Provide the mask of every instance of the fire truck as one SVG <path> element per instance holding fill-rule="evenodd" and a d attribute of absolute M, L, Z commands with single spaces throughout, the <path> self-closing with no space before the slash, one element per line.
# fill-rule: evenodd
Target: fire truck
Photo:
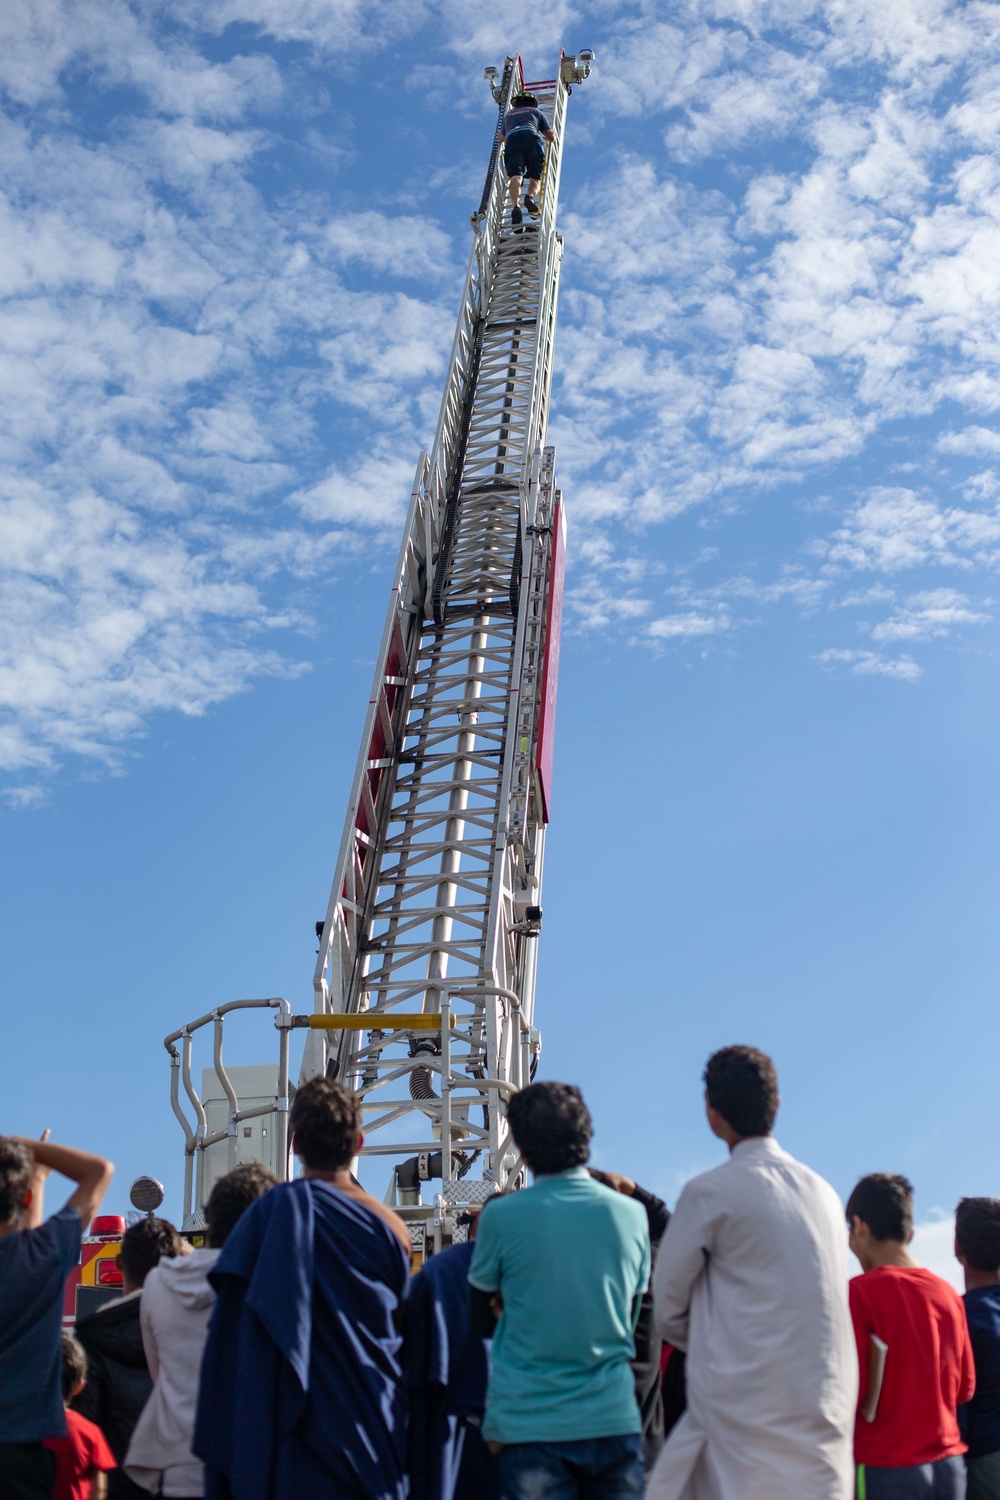
<path fill-rule="evenodd" d="M 79 1318 L 98 1310 L 103 1304 L 122 1296 L 123 1276 L 119 1260 L 121 1241 L 127 1227 L 127 1218 L 117 1215 L 95 1215 L 82 1239 L 80 1261 L 66 1280 L 63 1309 L 63 1325 L 71 1328 Z M 152 1215 L 164 1201 L 163 1185 L 152 1177 L 141 1176 L 130 1185 L 129 1196 L 136 1220 L 145 1213 Z"/>
<path fill-rule="evenodd" d="M 326 913 L 315 925 L 319 944 L 310 1010 L 298 1014 L 282 996 L 226 1000 L 167 1035 L 171 1106 L 184 1135 L 183 1229 L 197 1236 L 213 1181 L 243 1160 L 264 1160 L 282 1181 L 290 1175 L 288 1127 L 293 1032 L 305 1036 L 298 1080 L 332 1076 L 360 1096 L 365 1138 L 359 1172 L 388 1168 L 384 1199 L 409 1223 L 416 1261 L 462 1235 L 468 1208 L 523 1185 L 525 1170 L 506 1124 L 506 1103 L 536 1073 L 541 1049 L 535 1002 L 545 838 L 552 804 L 553 751 L 566 540 L 565 509 L 547 433 L 563 240 L 556 223 L 569 100 L 590 73 L 593 52 L 559 58 L 553 76 L 531 82 L 517 55 L 483 71 L 497 110 L 496 116 L 434 441 L 418 458 Z M 533 93 L 551 131 L 535 215 L 513 214 L 503 159 L 502 123 L 515 94 Z M 247 1068 L 225 1066 L 226 1024 L 253 1010 L 273 1015 L 277 1060 Z M 77 1296 L 115 1287 L 114 1255 L 121 1225 L 102 1218 L 90 1226 Z M 195 1048 L 210 1049 L 210 1061 L 196 1077 Z"/>

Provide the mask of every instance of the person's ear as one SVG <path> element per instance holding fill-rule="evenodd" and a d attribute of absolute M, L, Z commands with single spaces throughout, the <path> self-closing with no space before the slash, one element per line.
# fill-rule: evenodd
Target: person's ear
<path fill-rule="evenodd" d="M 964 1268 L 967 1264 L 956 1234 L 954 1241 L 953 1252 L 955 1257 Z"/>
<path fill-rule="evenodd" d="M 30 1208 L 33 1201 L 34 1194 L 33 1190 L 30 1186 L 25 1191 L 22 1197 L 20 1206 L 22 1210 L 26 1211 Z"/>
<path fill-rule="evenodd" d="M 294 1133 L 291 1138 L 290 1149 L 293 1154 L 301 1159 L 301 1152 L 299 1148 L 296 1135 Z"/>
<path fill-rule="evenodd" d="M 356 1149 L 355 1154 L 360 1153 L 364 1143 L 365 1138 L 363 1132 L 359 1132 L 357 1138 Z"/>

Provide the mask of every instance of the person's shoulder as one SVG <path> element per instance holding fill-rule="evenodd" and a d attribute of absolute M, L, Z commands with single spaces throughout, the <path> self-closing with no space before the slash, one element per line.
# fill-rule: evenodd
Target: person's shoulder
<path fill-rule="evenodd" d="M 79 1412 L 72 1408 L 66 1408 L 66 1415 L 67 1435 L 76 1446 L 86 1445 L 91 1446 L 95 1445 L 98 1439 L 103 1440 L 103 1434 L 100 1428 L 96 1423 Z"/>
<path fill-rule="evenodd" d="M 684 1184 L 678 1196 L 676 1212 L 680 1209 L 682 1203 L 688 1208 L 695 1202 L 726 1192 L 733 1180 L 735 1163 L 731 1156 L 722 1162 L 690 1177 Z"/>
<path fill-rule="evenodd" d="M 348 1212 L 359 1212 L 365 1218 L 376 1221 L 381 1229 L 392 1239 L 405 1256 L 409 1255 L 412 1245 L 411 1239 L 405 1223 L 397 1213 L 358 1185 L 349 1189 L 340 1187 L 320 1179 L 300 1179 L 298 1183 L 289 1185 L 304 1188 L 316 1198 L 336 1206 L 342 1212 L 345 1205 L 350 1205 Z"/>
<path fill-rule="evenodd" d="M 82 1225 L 77 1208 L 67 1205 L 36 1228 L 23 1229 L 0 1240 L 0 1257 L 11 1267 L 16 1264 L 26 1269 L 50 1265 L 53 1261 L 72 1262 L 78 1256 L 82 1235 Z"/>
<path fill-rule="evenodd" d="M 475 1246 L 475 1241 L 466 1241 L 448 1247 L 431 1256 L 425 1263 L 414 1278 L 414 1285 L 421 1283 L 429 1287 L 448 1282 L 454 1279 L 463 1280 L 467 1278 L 467 1273 L 473 1257 Z"/>
<path fill-rule="evenodd" d="M 936 1273 L 924 1267 L 917 1267 L 918 1277 L 914 1278 L 926 1289 L 927 1294 L 936 1300 L 952 1308 L 960 1309 L 964 1316 L 964 1303 L 961 1295 L 950 1282 Z"/>
<path fill-rule="evenodd" d="M 90 1340 L 96 1343 L 100 1341 L 102 1335 L 111 1328 L 139 1321 L 142 1291 L 138 1290 L 103 1304 L 97 1309 L 78 1318 L 74 1328 L 80 1340 L 85 1343 Z"/>
<path fill-rule="evenodd" d="M 79 1453 L 85 1454 L 94 1466 L 103 1470 L 114 1468 L 117 1464 L 103 1431 L 99 1425 L 70 1407 L 66 1412 L 67 1436 L 74 1449 Z"/>
<path fill-rule="evenodd" d="M 968 1289 L 961 1295 L 967 1311 L 972 1312 L 984 1311 L 991 1315 L 1000 1314 L 1000 1282 L 982 1287 Z"/>
<path fill-rule="evenodd" d="M 610 1217 L 623 1226 L 638 1227 L 648 1232 L 647 1214 L 644 1206 L 633 1197 L 607 1188 L 595 1181 L 594 1188 L 598 1190 L 593 1195 L 594 1202 Z"/>
<path fill-rule="evenodd" d="M 515 1215 L 524 1210 L 526 1204 L 531 1208 L 532 1204 L 538 1204 L 537 1196 L 533 1201 L 530 1197 L 540 1185 L 536 1182 L 516 1192 L 496 1193 L 487 1199 L 483 1205 L 477 1228 L 477 1237 L 488 1218 L 492 1225 L 511 1215 Z"/>
<path fill-rule="evenodd" d="M 66 1419 L 67 1429 L 71 1436 L 74 1432 L 83 1433 L 88 1433 L 94 1430 L 99 1430 L 94 1422 L 73 1408 L 69 1406 L 66 1410 Z"/>

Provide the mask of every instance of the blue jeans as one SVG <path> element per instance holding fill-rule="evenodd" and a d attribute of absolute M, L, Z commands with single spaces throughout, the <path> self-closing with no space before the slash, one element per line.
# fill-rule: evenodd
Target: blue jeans
<path fill-rule="evenodd" d="M 859 1471 L 858 1493 L 866 1500 L 966 1500 L 966 1469 L 964 1456 L 954 1456 L 929 1463 L 910 1467 L 883 1468 L 864 1465 Z"/>
<path fill-rule="evenodd" d="M 577 1441 L 510 1444 L 496 1455 L 501 1478 L 503 1500 L 641 1500 L 644 1486 L 644 1469 L 640 1436 L 630 1434 Z"/>

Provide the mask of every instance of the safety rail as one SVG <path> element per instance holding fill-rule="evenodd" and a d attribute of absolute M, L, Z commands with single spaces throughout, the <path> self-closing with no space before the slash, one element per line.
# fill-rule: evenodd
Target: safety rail
<path fill-rule="evenodd" d="M 185 1159 L 183 1223 L 186 1227 L 195 1207 L 203 1207 L 205 1151 L 220 1141 L 230 1140 L 230 1166 L 235 1164 L 234 1155 L 237 1126 L 243 1120 L 274 1113 L 276 1117 L 276 1151 L 279 1180 L 288 1180 L 288 1115 L 290 1095 L 289 1063 L 290 1003 L 281 997 L 254 999 L 240 999 L 222 1004 L 167 1036 L 163 1043 L 170 1057 L 170 1099 L 173 1112 L 185 1133 Z M 226 1016 L 234 1012 L 263 1008 L 277 1009 L 276 1025 L 279 1029 L 278 1086 L 274 1102 L 243 1110 L 223 1061 L 223 1029 Z M 194 1086 L 191 1075 L 192 1043 L 193 1034 L 209 1024 L 214 1027 L 213 1066 L 229 1105 L 226 1129 L 209 1133 L 204 1105 Z M 195 1125 L 191 1124 L 180 1105 L 179 1091 L 181 1083 L 195 1113 Z M 175 1045 L 179 1040 L 181 1044 L 180 1053 Z M 192 1191 L 197 1202 L 192 1204 Z"/>

